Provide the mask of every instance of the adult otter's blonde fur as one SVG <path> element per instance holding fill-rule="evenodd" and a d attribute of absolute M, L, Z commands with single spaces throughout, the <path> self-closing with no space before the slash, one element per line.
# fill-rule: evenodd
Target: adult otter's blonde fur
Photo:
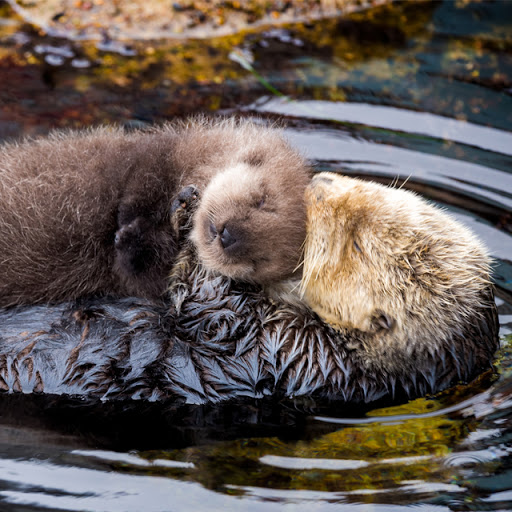
<path fill-rule="evenodd" d="M 99 128 L 77 132 L 53 133 L 49 137 L 0 146 L 0 305 L 55 301 L 93 294 L 103 295 L 156 297 L 166 292 L 168 276 L 181 242 L 181 232 L 171 221 L 174 210 L 194 198 L 182 192 L 194 184 L 205 204 L 198 207 L 197 218 L 204 230 L 197 228 L 195 240 L 207 266 L 228 275 L 258 282 L 283 279 L 290 275 L 299 260 L 305 233 L 304 191 L 311 175 L 302 158 L 290 148 L 278 130 L 249 121 L 193 119 L 187 122 L 167 125 L 149 130 L 128 133 L 118 128 Z M 215 241 L 210 224 L 214 226 L 226 247 L 217 244 L 214 252 L 210 247 Z M 214 184 L 211 193 L 208 184 L 216 175 L 222 184 L 221 190 Z M 241 182 L 250 184 L 246 194 L 239 194 Z"/>
<path fill-rule="evenodd" d="M 308 219 L 302 288 L 305 300 L 322 318 L 337 328 L 358 330 L 368 333 L 366 348 L 368 362 L 396 365 L 396 353 L 406 354 L 418 345 L 425 344 L 433 354 L 469 325 L 478 324 L 484 311 L 488 310 L 492 289 L 490 275 L 490 257 L 483 246 L 470 231 L 448 215 L 411 192 L 330 173 L 322 173 L 315 176 L 306 193 Z"/>

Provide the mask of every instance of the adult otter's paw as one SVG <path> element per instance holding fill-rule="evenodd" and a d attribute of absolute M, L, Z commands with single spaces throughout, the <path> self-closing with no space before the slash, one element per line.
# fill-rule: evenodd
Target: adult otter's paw
<path fill-rule="evenodd" d="M 382 310 L 376 309 L 370 319 L 370 332 L 383 332 L 392 330 L 396 323 L 394 319 Z"/>
<path fill-rule="evenodd" d="M 171 220 L 175 233 L 179 233 L 180 231 L 187 230 L 191 227 L 191 221 L 192 215 L 195 211 L 199 202 L 199 196 L 200 198 L 199 189 L 194 185 L 189 185 L 181 189 L 172 203 L 170 208 Z"/>

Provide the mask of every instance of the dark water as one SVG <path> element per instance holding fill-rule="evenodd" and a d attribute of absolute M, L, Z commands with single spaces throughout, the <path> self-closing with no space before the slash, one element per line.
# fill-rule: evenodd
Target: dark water
<path fill-rule="evenodd" d="M 483 375 L 477 382 L 402 405 L 366 411 L 351 408 L 317 409 L 314 403 L 280 404 L 250 401 L 244 404 L 170 410 L 159 404 L 100 404 L 64 398 L 0 396 L 0 510 L 147 511 L 216 510 L 279 511 L 394 511 L 408 509 L 425 511 L 512 510 L 512 2 L 469 2 L 411 2 L 357 14 L 342 20 L 331 20 L 209 41 L 136 43 L 107 52 L 91 45 L 46 38 L 4 9 L 0 27 L 0 135 L 4 138 L 47 131 L 50 127 L 77 126 L 114 121 L 134 126 L 196 111 L 218 111 L 284 119 L 290 139 L 311 158 L 319 170 L 333 170 L 404 185 L 444 205 L 485 240 L 496 260 L 495 271 L 503 348 L 497 356 L 495 375 Z"/>

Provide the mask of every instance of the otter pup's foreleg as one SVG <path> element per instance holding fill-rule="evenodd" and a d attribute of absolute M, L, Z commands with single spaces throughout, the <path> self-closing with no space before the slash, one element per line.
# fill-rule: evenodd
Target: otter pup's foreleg
<path fill-rule="evenodd" d="M 174 232 L 181 243 L 187 238 L 192 227 L 192 219 L 199 202 L 199 189 L 194 185 L 188 185 L 180 190 L 171 205 L 171 224 Z"/>
<path fill-rule="evenodd" d="M 197 259 L 196 252 L 193 245 L 189 239 L 190 230 L 192 229 L 192 219 L 199 203 L 199 189 L 194 185 L 190 185 L 183 188 L 177 195 L 171 206 L 171 221 L 175 232 L 179 238 L 181 249 L 178 254 L 169 276 L 168 291 L 168 296 L 171 300 L 175 315 L 179 315 L 180 309 L 182 304 L 188 295 L 190 290 L 190 277 L 192 273 L 192 269 L 197 265 Z"/>
<path fill-rule="evenodd" d="M 133 196 L 121 202 L 119 206 L 117 219 L 118 227 L 114 238 L 115 260 L 115 270 L 127 289 L 136 294 L 141 290 L 145 291 L 149 288 L 154 287 L 153 294 L 158 295 L 163 293 L 164 289 L 155 289 L 167 281 L 167 275 L 170 269 L 170 262 L 174 262 L 180 249 L 186 242 L 191 225 L 191 218 L 197 204 L 199 196 L 197 187 L 190 185 L 182 189 L 172 201 L 159 201 L 153 204 L 145 204 L 143 197 Z"/>

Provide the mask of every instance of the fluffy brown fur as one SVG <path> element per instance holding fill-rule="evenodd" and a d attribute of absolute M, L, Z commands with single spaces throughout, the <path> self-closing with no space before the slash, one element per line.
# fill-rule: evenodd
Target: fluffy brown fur
<path fill-rule="evenodd" d="M 93 294 L 156 296 L 164 292 L 168 274 L 178 249 L 179 233 L 171 221 L 171 212 L 181 189 L 191 184 L 198 187 L 211 216 L 210 204 L 216 204 L 213 221 L 219 232 L 228 225 L 231 238 L 237 237 L 228 261 L 220 250 L 205 257 L 207 265 L 226 274 L 257 281 L 287 277 L 300 258 L 300 248 L 305 235 L 305 211 L 302 196 L 310 175 L 302 159 L 292 151 L 276 130 L 245 121 L 226 120 L 219 122 L 196 120 L 176 126 L 169 125 L 149 131 L 128 133 L 116 128 L 101 128 L 80 132 L 55 133 L 46 138 L 5 145 L 0 149 L 0 305 L 53 301 Z M 212 178 L 226 172 L 229 178 L 224 180 L 221 193 L 214 187 L 211 200 L 208 185 Z M 250 188 L 248 196 L 239 193 L 241 180 L 259 184 Z M 239 264 L 245 268 L 250 253 L 252 272 L 239 272 Z M 196 239 L 200 253 L 208 243 L 198 234 Z M 200 206 L 197 215 L 203 224 L 204 213 Z M 264 266 L 254 263 L 259 258 L 265 258 Z M 269 241 L 276 252 L 268 252 Z M 273 189 L 277 186 L 283 187 L 276 194 Z"/>
<path fill-rule="evenodd" d="M 261 283 L 270 283 L 291 275 L 298 265 L 301 247 L 305 237 L 306 211 L 304 203 L 304 193 L 310 178 L 303 170 L 304 165 L 299 155 L 285 145 L 280 138 L 267 142 L 265 151 L 254 147 L 254 152 L 240 162 L 235 159 L 233 165 L 215 176 L 207 187 L 194 217 L 191 237 L 197 248 L 199 258 L 205 266 L 222 274 L 247 281 Z"/>
<path fill-rule="evenodd" d="M 365 356 L 367 364 L 379 365 L 383 368 L 393 368 L 418 346 L 423 345 L 434 353 L 451 344 L 454 337 L 475 327 L 475 338 L 479 339 L 478 330 L 493 303 L 490 270 L 491 259 L 483 246 L 470 231 L 439 209 L 431 205 L 411 192 L 329 173 L 321 173 L 314 178 L 306 193 L 308 219 L 302 287 L 305 300 L 325 321 L 340 329 L 356 329 L 366 333 Z"/>

